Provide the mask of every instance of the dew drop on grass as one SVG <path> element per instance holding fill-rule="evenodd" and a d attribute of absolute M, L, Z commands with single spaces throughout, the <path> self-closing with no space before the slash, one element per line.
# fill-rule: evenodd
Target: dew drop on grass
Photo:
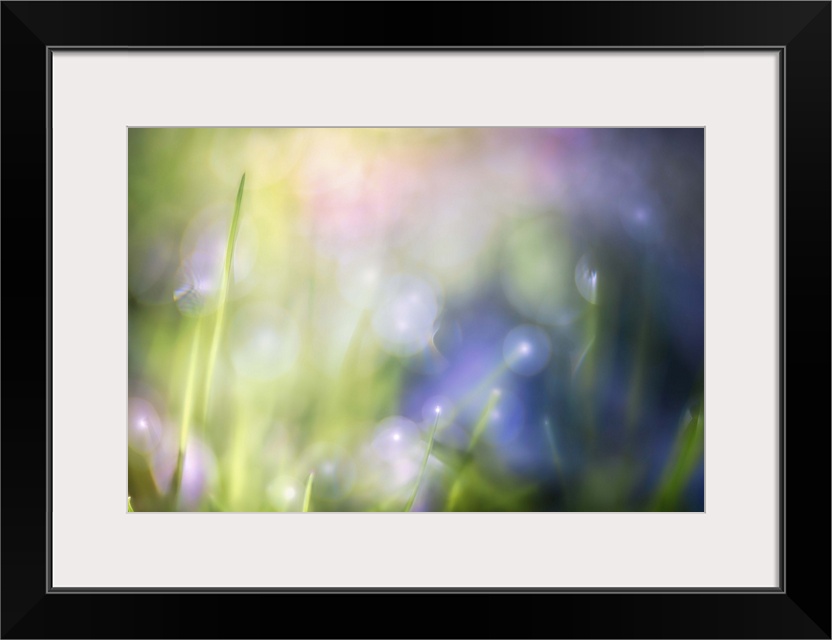
<path fill-rule="evenodd" d="M 593 258 L 590 254 L 585 254 L 577 263 L 575 271 L 575 282 L 579 292 L 584 299 L 593 304 L 597 304 L 598 269 Z"/>
<path fill-rule="evenodd" d="M 213 310 L 216 303 L 215 299 L 219 282 L 218 276 L 203 268 L 202 260 L 203 256 L 195 255 L 181 265 L 175 276 L 175 289 L 172 298 L 182 314 L 188 316 L 200 316 Z"/>
<path fill-rule="evenodd" d="M 185 233 L 181 248 L 182 262 L 175 276 L 173 298 L 181 313 L 188 316 L 197 316 L 213 312 L 218 304 L 228 240 L 228 218 L 224 206 L 221 210 L 204 212 L 193 219 Z M 232 290 L 239 290 L 252 269 L 256 258 L 258 241 L 256 232 L 249 221 L 244 219 L 241 223 L 234 249 L 231 273 Z"/>
<path fill-rule="evenodd" d="M 454 407 L 452 402 L 449 398 L 442 395 L 436 395 L 427 399 L 422 408 L 422 418 L 428 430 L 438 418 L 438 428 L 440 428 L 448 423 L 452 419 Z"/>
<path fill-rule="evenodd" d="M 463 450 L 468 444 L 470 437 L 467 430 L 458 422 L 459 414 L 459 405 L 444 395 L 438 395 L 428 398 L 422 408 L 422 421 L 419 425 L 423 439 L 426 443 L 435 422 L 436 426 L 435 441 L 458 450 Z"/>

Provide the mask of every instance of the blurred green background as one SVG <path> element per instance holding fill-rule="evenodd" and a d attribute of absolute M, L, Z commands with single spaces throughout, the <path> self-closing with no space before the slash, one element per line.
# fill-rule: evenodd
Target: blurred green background
<path fill-rule="evenodd" d="M 702 129 L 129 129 L 129 397 L 128 418 L 129 494 L 135 511 L 189 510 L 218 511 L 701 511 L 704 507 L 704 138 Z"/>

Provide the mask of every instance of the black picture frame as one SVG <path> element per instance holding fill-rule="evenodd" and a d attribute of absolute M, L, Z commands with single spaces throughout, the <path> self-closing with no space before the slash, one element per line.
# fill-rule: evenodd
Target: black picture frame
<path fill-rule="evenodd" d="M 0 633 L 4 638 L 195 637 L 460 637 L 830 638 L 830 377 L 830 30 L 830 2 L 674 2 L 430 3 L 410 4 L 219 2 L 2 2 L 2 59 L 2 302 L 2 427 L 0 431 L 2 536 L 0 543 Z M 50 73 L 52 52 L 61 49 L 122 49 L 130 47 L 202 50 L 216 48 L 337 49 L 523 49 L 702 50 L 766 49 L 779 52 L 781 85 L 780 342 L 780 534 L 780 586 L 772 589 L 576 590 L 246 590 L 55 590 L 51 585 L 49 558 L 50 513 L 51 335 Z"/>

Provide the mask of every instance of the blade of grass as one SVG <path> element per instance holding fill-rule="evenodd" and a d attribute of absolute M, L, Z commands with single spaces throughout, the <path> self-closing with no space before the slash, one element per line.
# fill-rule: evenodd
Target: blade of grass
<path fill-rule="evenodd" d="M 309 512 L 310 508 L 311 501 L 312 489 L 314 478 L 314 471 L 309 474 L 306 486 L 303 505 L 303 512 Z"/>
<path fill-rule="evenodd" d="M 500 396 L 499 390 L 495 390 L 490 394 L 489 399 L 480 415 L 478 420 L 474 428 L 468 448 L 468 453 L 472 452 L 485 430 L 488 423 L 488 419 L 494 408 Z"/>
<path fill-rule="evenodd" d="M 563 466 L 560 454 L 557 445 L 554 432 L 555 428 L 552 424 L 552 422 L 548 417 L 543 420 L 543 428 L 552 451 L 552 459 L 557 478 L 561 488 L 564 503 L 566 506 L 565 510 L 569 510 L 568 506 L 570 503 L 566 485 L 566 478 L 563 470 Z"/>
<path fill-rule="evenodd" d="M 461 414 L 463 410 L 480 398 L 485 389 L 499 381 L 500 377 L 508 371 L 507 365 L 503 362 L 494 368 L 494 370 L 481 380 L 477 384 L 474 388 L 467 392 L 452 409 L 445 418 L 445 423 L 450 424 Z M 499 389 L 492 389 L 489 403 L 493 400 L 495 404 L 500 393 Z M 473 431 L 477 432 L 477 426 Z M 481 430 L 485 426 L 480 426 Z"/>
<path fill-rule="evenodd" d="M 180 428 L 180 438 L 176 465 L 171 483 L 170 496 L 171 503 L 170 508 L 175 511 L 181 483 L 185 452 L 187 444 L 190 426 L 192 419 L 194 400 L 194 393 L 199 347 L 201 336 L 202 319 L 198 318 L 194 333 L 190 353 Z"/>
<path fill-rule="evenodd" d="M 206 369 L 203 398 L 203 420 L 206 421 L 209 404 L 211 387 L 223 328 L 226 305 L 230 284 L 234 250 L 238 233 L 241 205 L 246 176 L 244 172 L 241 179 L 237 193 L 234 212 L 231 223 L 226 249 L 221 279 L 217 311 Z"/>
<path fill-rule="evenodd" d="M 221 501 L 220 501 L 215 494 L 209 494 L 207 497 L 212 510 L 218 512 L 227 512 L 229 511 Z"/>
<path fill-rule="evenodd" d="M 598 350 L 596 346 L 599 336 L 600 313 L 597 304 L 591 304 L 588 313 L 585 325 L 585 336 L 588 346 L 581 358 L 580 367 L 578 374 L 582 400 L 583 428 L 589 452 L 594 455 L 598 444 L 596 391 L 595 387 L 598 382 L 597 374 L 598 366 Z"/>
<path fill-rule="evenodd" d="M 435 420 L 433 424 L 417 478 L 410 496 L 405 506 L 404 511 L 408 513 L 411 509 L 416 497 L 423 478 L 425 474 L 433 443 L 440 417 L 441 411 L 437 408 Z"/>
<path fill-rule="evenodd" d="M 458 472 L 450 489 L 445 509 L 447 511 L 453 511 L 460 496 L 462 491 L 463 480 L 471 460 L 471 454 L 485 430 L 488 424 L 488 419 L 499 399 L 500 395 L 499 391 L 494 390 L 491 394 L 476 423 L 466 453 L 465 462 Z"/>
<path fill-rule="evenodd" d="M 688 482 L 704 452 L 704 432 L 703 415 L 700 411 L 680 430 L 657 490 L 651 504 L 651 511 L 672 511 L 679 507 L 683 492 Z"/>
<path fill-rule="evenodd" d="M 131 499 L 129 495 L 128 497 L 128 512 L 134 512 L 134 508 L 133 510 L 131 503 Z"/>

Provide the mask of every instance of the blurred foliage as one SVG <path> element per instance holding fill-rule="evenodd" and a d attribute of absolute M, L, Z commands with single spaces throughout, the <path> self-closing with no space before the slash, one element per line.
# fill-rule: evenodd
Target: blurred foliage
<path fill-rule="evenodd" d="M 704 141 L 702 129 L 129 129 L 129 309 L 128 506 L 131 510 L 280 511 L 683 511 L 704 509 Z"/>

